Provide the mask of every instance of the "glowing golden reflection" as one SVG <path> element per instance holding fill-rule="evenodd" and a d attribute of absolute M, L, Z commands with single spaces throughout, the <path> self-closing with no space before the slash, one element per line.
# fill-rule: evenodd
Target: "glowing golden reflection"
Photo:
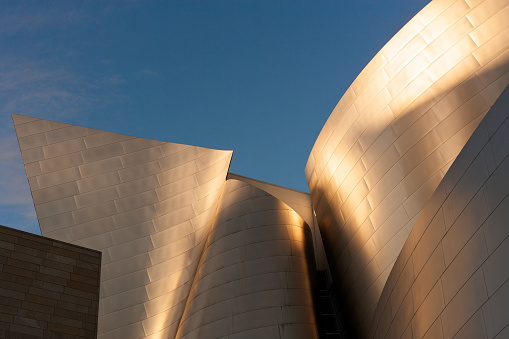
<path fill-rule="evenodd" d="M 509 22 L 507 18 L 509 1 L 486 0 L 473 2 L 457 1 L 433 1 L 388 42 L 359 75 L 333 111 L 313 147 L 305 171 L 318 221 L 333 274 L 341 293 L 345 293 L 356 320 L 355 328 L 367 328 L 388 274 L 422 208 L 484 115 L 509 82 Z"/>

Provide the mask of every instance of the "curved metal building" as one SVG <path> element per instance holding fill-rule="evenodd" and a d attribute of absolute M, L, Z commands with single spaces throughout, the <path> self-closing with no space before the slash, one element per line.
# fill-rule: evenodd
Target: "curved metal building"
<path fill-rule="evenodd" d="M 438 338 L 506 338 L 509 334 L 509 271 L 506 263 L 509 258 L 508 195 L 509 141 L 509 88 L 507 88 L 477 128 L 429 200 L 408 238 L 390 274 L 376 310 L 369 338 L 398 338 L 404 336 Z"/>
<path fill-rule="evenodd" d="M 237 180 L 225 180 L 233 152 L 149 140 L 17 115 L 13 117 L 42 233 L 49 237 L 102 251 L 101 281 L 98 332 L 98 338 L 124 337 L 129 338 L 206 338 L 211 337 L 280 334 L 286 338 L 317 338 L 311 285 L 315 270 L 311 230 L 301 217 L 286 204 L 261 190 Z M 254 305 L 247 305 L 253 298 L 258 302 Z"/>
<path fill-rule="evenodd" d="M 509 0 L 433 0 L 384 46 L 347 90 L 320 132 L 305 168 L 310 195 L 227 172 L 233 152 L 149 140 L 18 115 L 13 120 L 43 236 L 102 251 L 98 338 L 432 338 L 499 338 L 509 334 L 509 268 L 505 263 L 509 257 L 509 217 L 505 204 L 509 193 L 508 140 L 509 89 L 503 92 L 509 82 Z M 317 281 L 317 269 L 327 280 L 322 286 Z M 340 310 L 328 301 L 340 299 Z M 346 322 L 347 332 L 337 325 Z"/>
<path fill-rule="evenodd" d="M 509 1 L 433 1 L 419 13 L 383 47 L 352 84 L 334 110 L 322 130 L 313 148 L 306 167 L 306 175 L 331 271 L 341 294 L 346 296 L 354 325 L 363 335 L 369 326 L 381 293 L 396 259 L 422 210 L 458 154 L 483 117 L 509 82 Z"/>

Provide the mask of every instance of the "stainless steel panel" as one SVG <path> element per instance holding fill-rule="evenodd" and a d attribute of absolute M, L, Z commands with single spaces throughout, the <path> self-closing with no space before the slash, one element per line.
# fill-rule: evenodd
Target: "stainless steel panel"
<path fill-rule="evenodd" d="M 122 145 L 126 154 L 148 148 L 154 147 L 165 143 L 162 142 L 153 140 L 138 138 L 131 138 L 133 139 L 129 139 L 122 142 Z"/>
<path fill-rule="evenodd" d="M 370 337 L 387 338 L 392 335 L 389 325 L 399 333 L 408 326 L 412 327 L 414 337 L 423 337 L 428 330 L 427 336 L 448 338 L 457 337 L 495 337 L 509 322 L 502 314 L 507 315 L 506 307 L 501 305 L 508 300 L 502 291 L 508 276 L 506 266 L 502 259 L 506 257 L 506 237 L 507 211 L 505 199 L 500 204 L 492 203 L 489 212 L 487 208 L 486 197 L 498 197 L 492 201 L 500 201 L 506 186 L 501 173 L 508 172 L 505 164 L 486 161 L 485 153 L 493 148 L 493 138 L 488 138 L 486 121 L 499 118 L 501 111 L 508 115 L 507 106 L 495 104 L 474 133 L 447 173 L 420 216 L 394 266 L 376 309 Z M 412 304 L 415 310 L 411 323 L 405 316 L 395 313 L 395 309 L 405 307 L 409 301 L 402 300 L 401 295 L 404 291 L 405 282 L 401 267 L 407 267 L 411 262 L 414 266 L 416 277 L 411 283 Z M 436 298 L 430 298 L 437 286 L 441 289 Z M 502 103 L 509 94 L 508 90 L 502 94 Z M 504 133 L 502 129 L 494 133 Z M 505 143 L 501 137 L 498 142 Z M 493 185 L 495 179 L 499 184 Z"/>
<path fill-rule="evenodd" d="M 49 124 L 47 120 L 36 119 L 38 120 L 34 120 L 27 122 L 22 123 L 19 120 L 15 121 L 16 127 L 16 132 L 19 138 L 20 137 L 24 137 L 49 131 Z"/>
<path fill-rule="evenodd" d="M 483 305 L 482 310 L 488 337 L 492 338 L 496 336 L 498 338 L 502 338 L 506 335 L 500 331 L 507 332 L 509 311 L 508 307 L 509 303 L 509 281 L 506 281 L 496 293 Z"/>
<path fill-rule="evenodd" d="M 89 163 L 105 159 L 111 158 L 116 156 L 123 155 L 124 153 L 121 143 L 112 143 L 114 144 L 109 144 L 92 148 L 82 151 L 82 155 L 85 163 Z"/>
<path fill-rule="evenodd" d="M 86 148 L 85 144 L 82 138 L 77 138 L 79 139 L 74 139 L 53 144 L 42 147 L 44 154 L 46 159 L 58 156 L 72 153 L 80 151 L 87 149 Z"/>
<path fill-rule="evenodd" d="M 74 182 L 71 182 L 62 184 L 54 186 L 43 189 L 37 189 L 31 188 L 32 192 L 32 197 L 35 205 L 45 203 L 50 201 L 72 196 L 79 194 L 78 185 Z"/>
<path fill-rule="evenodd" d="M 58 126 L 61 127 L 57 129 L 53 129 L 50 131 L 46 132 L 46 137 L 48 141 L 48 144 L 52 144 L 74 139 L 80 138 L 95 132 L 95 131 L 84 127 L 67 125 L 66 127 Z"/>
<path fill-rule="evenodd" d="M 127 182 L 157 174 L 161 172 L 161 168 L 157 160 L 152 162 L 146 163 L 139 165 L 123 169 L 118 172 L 123 182 Z"/>
<path fill-rule="evenodd" d="M 121 159 L 124 167 L 129 167 L 145 163 L 162 158 L 162 153 L 159 147 L 150 148 L 134 152 L 132 152 L 122 156 Z"/>
<path fill-rule="evenodd" d="M 40 133 L 38 134 L 34 134 L 29 136 L 23 137 L 18 138 L 19 143 L 21 151 L 37 147 L 41 147 L 47 145 L 47 141 L 45 133 Z"/>
<path fill-rule="evenodd" d="M 43 173 L 53 172 L 59 170 L 77 166 L 83 164 L 83 160 L 80 153 L 74 153 L 70 154 L 52 158 L 45 160 L 40 161 L 40 165 Z"/>
<path fill-rule="evenodd" d="M 135 139 L 135 138 L 130 136 L 119 134 L 108 132 L 104 132 L 95 130 L 89 131 L 89 135 L 84 138 L 85 143 L 88 149 L 97 147 L 102 146 L 108 144 L 114 143 L 116 144 L 122 141 L 125 141 Z"/>
<path fill-rule="evenodd" d="M 73 241 L 91 237 L 97 235 L 108 232 L 113 230 L 114 228 L 113 218 L 111 216 L 99 219 L 77 225 L 70 228 L 70 233 Z"/>
<path fill-rule="evenodd" d="M 441 315 L 444 337 L 453 337 L 469 319 L 484 303 L 487 299 L 486 289 L 483 276 L 482 271 L 478 270 L 466 283 L 455 296 L 453 300 L 446 307 Z"/>
<path fill-rule="evenodd" d="M 40 188 L 45 188 L 69 182 L 75 181 L 81 178 L 79 170 L 76 166 L 71 168 L 65 169 L 52 172 L 40 175 L 37 178 L 38 183 Z"/>
<path fill-rule="evenodd" d="M 90 221 L 99 219 L 117 214 L 118 212 L 115 206 L 114 202 L 111 201 L 100 204 L 81 208 L 73 212 L 73 217 L 77 224 L 84 223 Z"/>
<path fill-rule="evenodd" d="M 101 189 L 107 187 L 119 184 L 120 182 L 120 177 L 117 171 L 107 173 L 91 177 L 77 181 L 77 184 L 81 193 L 85 193 Z"/>
<path fill-rule="evenodd" d="M 41 147 L 37 147 L 35 148 L 34 148 L 22 151 L 22 157 L 25 164 L 27 164 L 41 160 L 45 160 L 45 156 L 42 148 Z"/>
<path fill-rule="evenodd" d="M 36 211 L 39 219 L 45 218 L 59 214 L 72 211 L 77 209 L 76 203 L 74 197 L 68 197 L 63 199 L 55 200 L 36 206 Z"/>
<path fill-rule="evenodd" d="M 82 177 L 85 178 L 102 174 L 118 170 L 123 168 L 120 157 L 114 157 L 103 160 L 97 161 L 87 164 L 83 165 L 79 167 Z"/>

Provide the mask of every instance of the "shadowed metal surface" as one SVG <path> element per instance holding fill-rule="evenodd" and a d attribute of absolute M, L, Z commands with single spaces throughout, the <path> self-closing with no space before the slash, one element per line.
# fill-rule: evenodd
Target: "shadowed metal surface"
<path fill-rule="evenodd" d="M 353 326 L 365 334 L 390 271 L 422 209 L 473 131 L 509 81 L 509 1 L 444 0 L 431 2 L 388 42 L 359 75 L 340 101 L 323 128 L 313 148 L 306 166 L 306 175 L 330 267 L 341 293 L 347 297 L 352 311 Z"/>
<path fill-rule="evenodd" d="M 246 182 L 247 183 L 265 191 L 286 204 L 296 212 L 309 226 L 312 232 L 314 249 L 314 253 L 316 264 L 318 270 L 324 270 L 328 269 L 327 261 L 320 232 L 317 225 L 312 206 L 311 198 L 309 194 L 284 187 L 264 182 L 228 172 L 227 179 L 234 179 Z"/>
<path fill-rule="evenodd" d="M 17 115 L 13 115 L 14 122 L 42 233 L 46 236 L 99 250 L 103 253 L 99 310 L 98 337 L 153 338 L 181 337 L 190 338 L 217 338 L 225 335 L 247 337 L 261 335 L 277 338 L 318 337 L 311 290 L 311 281 L 315 271 L 312 236 L 309 227 L 297 213 L 281 201 L 264 191 L 237 180 L 225 181 L 232 152 L 149 140 Z M 308 194 L 279 190 L 304 213 L 311 214 Z M 238 288 L 219 293 L 218 288 L 229 284 L 223 280 L 235 277 L 226 273 L 233 273 L 238 281 L 233 282 Z M 220 251 L 241 251 L 234 258 Z M 254 297 L 257 302 L 247 305 Z M 219 264 L 223 269 L 214 271 Z"/>
<path fill-rule="evenodd" d="M 423 211 L 407 240 L 389 277 L 376 310 L 370 333 L 370 338 L 506 338 L 509 334 L 509 267 L 506 262 L 509 257 L 509 228 L 507 222 L 509 218 L 509 157 L 509 87 L 504 92 L 480 124 L 447 173 Z"/>
<path fill-rule="evenodd" d="M 509 82 L 509 0 L 435 0 L 423 9 L 374 57 L 343 96 L 317 138 L 305 169 L 311 195 L 233 174 L 227 174 L 232 152 L 143 139 L 18 115 L 13 118 L 41 230 L 45 236 L 100 250 L 103 256 L 98 331 L 100 337 L 152 338 L 257 337 L 292 338 L 318 336 L 311 298 L 312 274 L 316 265 L 322 269 L 330 267 L 338 294 L 347 299 L 352 328 L 363 337 L 493 337 L 507 334 L 508 274 L 502 263 L 507 256 L 506 174 L 508 93 L 489 111 Z M 321 249 L 320 234 L 323 238 L 326 256 Z M 467 148 L 456 158 L 470 138 Z"/>
<path fill-rule="evenodd" d="M 313 301 L 312 279 L 314 279 L 315 271 L 311 232 L 308 226 L 297 213 L 282 202 L 264 191 L 244 182 L 231 179 L 227 181 L 223 197 L 218 210 L 212 232 L 207 242 L 187 303 L 176 338 L 216 338 L 220 337 L 237 338 L 318 338 Z"/>
<path fill-rule="evenodd" d="M 14 122 L 42 233 L 46 236 L 103 251 L 98 337 L 127 337 L 131 338 L 174 336 L 185 305 L 185 301 L 212 222 L 211 217 L 223 188 L 232 152 L 155 141 L 21 116 L 13 115 Z"/>

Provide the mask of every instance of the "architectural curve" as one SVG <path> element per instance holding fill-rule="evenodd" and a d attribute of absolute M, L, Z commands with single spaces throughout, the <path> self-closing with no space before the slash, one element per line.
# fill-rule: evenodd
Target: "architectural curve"
<path fill-rule="evenodd" d="M 314 214 L 310 195 L 307 193 L 272 184 L 243 176 L 229 172 L 226 179 L 233 179 L 243 181 L 268 193 L 287 205 L 297 213 L 306 223 L 310 228 L 312 233 L 314 250 L 314 254 L 317 270 L 327 270 L 328 266 L 326 257 L 320 232 L 317 225 L 316 219 Z"/>
<path fill-rule="evenodd" d="M 313 298 L 313 284 L 315 268 L 311 232 L 308 226 L 298 214 L 281 201 L 264 191 L 242 181 L 230 179 L 226 182 L 224 194 L 215 218 L 213 229 L 209 237 L 193 284 L 176 338 L 215 338 L 219 337 L 238 338 L 318 338 Z"/>
<path fill-rule="evenodd" d="M 45 236 L 102 251 L 101 284 L 98 329 L 98 338 L 124 337 L 133 338 L 175 336 L 192 280 L 212 223 L 212 216 L 223 188 L 232 153 L 185 145 L 155 141 L 17 115 L 13 115 L 14 122 L 42 234 Z"/>
<path fill-rule="evenodd" d="M 311 230 L 297 212 L 272 195 L 243 181 L 226 179 L 232 152 L 149 140 L 17 115 L 13 115 L 14 122 L 42 233 L 46 236 L 102 251 L 98 338 L 216 338 L 226 335 L 233 337 L 318 338 L 312 287 L 316 269 Z M 301 192 L 290 194 L 279 186 L 278 191 L 304 211 L 307 194 Z"/>
<path fill-rule="evenodd" d="M 311 152 L 305 171 L 331 271 L 340 293 L 348 298 L 348 306 L 352 313 L 352 326 L 365 335 L 381 293 L 394 262 L 414 225 L 422 209 L 475 128 L 509 82 L 509 1 L 435 0 L 430 3 L 388 42 L 359 75 L 337 105 L 324 126 Z"/>
<path fill-rule="evenodd" d="M 509 184 L 507 177 L 509 166 L 509 86 L 485 117 L 451 167 L 427 204 L 407 240 L 396 262 L 381 296 L 370 331 L 370 338 L 398 338 L 403 337 L 426 338 L 506 338 L 509 334 L 509 317 L 507 311 L 509 300 L 509 269 L 507 265 L 509 254 L 509 228 L 506 223 L 509 218 Z"/>
<path fill-rule="evenodd" d="M 102 251 L 98 337 L 153 338 L 315 338 L 319 336 L 342 336 L 348 327 L 348 337 L 376 338 L 503 337 L 509 334 L 509 272 L 504 261 L 509 255 L 508 205 L 509 141 L 509 0 L 433 0 L 387 43 L 353 82 L 325 124 L 311 152 L 305 170 L 311 195 L 227 172 L 233 152 L 149 140 L 18 115 L 12 116 L 42 234 L 50 238 Z M 85 290 L 66 288 L 63 294 L 52 292 L 55 299 L 72 297 L 73 305 L 83 303 L 83 291 L 89 290 L 87 308 L 98 291 L 86 274 L 98 277 L 96 265 L 81 278 L 88 283 L 71 283 Z M 18 258 L 7 271 L 41 261 L 14 236 L 5 245 Z M 72 252 L 53 249 L 64 264 L 82 256 Z M 56 288 L 49 273 L 41 276 L 50 283 L 35 282 L 42 289 L 63 289 L 64 279 Z M 22 329 L 40 327 L 38 322 L 27 321 Z M 18 325 L 11 316 L 10 331 Z M 16 272 L 36 276 L 38 265 L 30 273 Z M 33 258 L 22 256 L 28 250 Z"/>

